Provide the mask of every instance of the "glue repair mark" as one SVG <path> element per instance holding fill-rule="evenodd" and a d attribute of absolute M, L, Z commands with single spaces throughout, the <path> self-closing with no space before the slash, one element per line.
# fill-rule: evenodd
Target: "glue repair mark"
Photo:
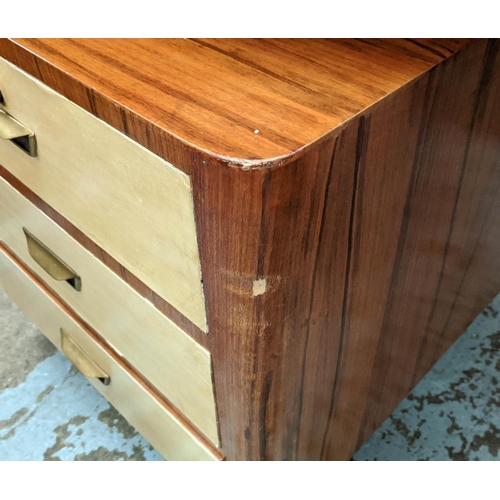
<path fill-rule="evenodd" d="M 256 280 L 253 281 L 253 296 L 258 296 L 264 294 L 266 290 L 267 285 L 267 281 L 264 277 L 264 279 L 260 279 Z"/>

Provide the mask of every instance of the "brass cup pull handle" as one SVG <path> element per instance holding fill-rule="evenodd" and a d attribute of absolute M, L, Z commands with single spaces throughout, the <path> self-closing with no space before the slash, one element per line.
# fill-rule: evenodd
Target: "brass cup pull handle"
<path fill-rule="evenodd" d="M 75 271 L 66 264 L 45 245 L 29 231 L 23 227 L 24 232 L 27 240 L 28 250 L 32 258 L 54 279 L 58 281 L 67 281 L 76 291 L 81 291 L 81 278 L 77 275 Z"/>
<path fill-rule="evenodd" d="M 36 138 L 33 131 L 18 121 L 8 113 L 4 109 L 0 108 L 0 139 L 9 140 L 30 156 L 35 157 L 37 156 Z"/>
<path fill-rule="evenodd" d="M 62 327 L 60 330 L 61 338 L 61 350 L 79 371 L 85 376 L 89 378 L 97 378 L 105 385 L 109 385 L 110 381 L 110 376 L 100 368 L 65 331 Z"/>

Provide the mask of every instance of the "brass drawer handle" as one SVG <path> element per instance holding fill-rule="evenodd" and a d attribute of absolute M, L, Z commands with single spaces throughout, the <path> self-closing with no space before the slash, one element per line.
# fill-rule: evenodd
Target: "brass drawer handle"
<path fill-rule="evenodd" d="M 110 381 L 110 377 L 85 353 L 65 331 L 62 327 L 60 330 L 61 338 L 61 350 L 66 356 L 83 375 L 89 378 L 97 378 L 105 385 L 109 385 Z"/>
<path fill-rule="evenodd" d="M 37 156 L 36 138 L 33 131 L 18 121 L 4 110 L 5 109 L 0 108 L 0 139 L 9 140 L 29 155 L 33 157 Z"/>
<path fill-rule="evenodd" d="M 54 279 L 58 281 L 66 281 L 77 291 L 81 291 L 81 278 L 44 244 L 25 228 L 23 227 L 24 232 L 27 240 L 28 250 L 32 258 Z"/>

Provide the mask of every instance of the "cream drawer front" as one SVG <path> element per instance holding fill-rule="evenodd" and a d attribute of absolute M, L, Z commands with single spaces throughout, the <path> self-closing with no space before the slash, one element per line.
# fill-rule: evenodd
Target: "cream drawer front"
<path fill-rule="evenodd" d="M 206 319 L 190 177 L 8 62 L 0 57 L 0 89 L 4 98 L 4 109 L 17 120 L 35 133 L 38 154 L 33 158 L 9 140 L 0 140 L 0 163 L 39 196 L 168 302 L 203 330 L 207 331 Z"/>
<path fill-rule="evenodd" d="M 151 304 L 77 242 L 0 176 L 0 239 L 68 304 L 80 316 L 162 393 L 197 427 L 214 443 L 218 444 L 218 433 L 210 353 L 160 312 Z M 77 291 L 67 282 L 54 280 L 30 255 L 23 227 L 28 230 L 73 270 L 77 273 L 81 281 L 81 290 Z"/>
<path fill-rule="evenodd" d="M 118 409 L 131 424 L 168 460 L 216 460 L 217 458 L 198 438 L 157 400 L 132 376 L 123 368 L 99 345 L 63 309 L 6 254 L 0 250 L 0 283 L 9 296 L 56 346 L 61 350 L 61 328 L 110 379 L 109 385 L 105 385 L 96 378 L 88 378 L 94 387 L 114 406 Z"/>

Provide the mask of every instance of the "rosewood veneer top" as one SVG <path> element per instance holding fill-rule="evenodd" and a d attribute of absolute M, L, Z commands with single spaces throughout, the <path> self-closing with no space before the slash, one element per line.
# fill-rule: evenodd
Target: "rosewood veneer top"
<path fill-rule="evenodd" d="M 10 45 L 15 55 L 9 58 L 16 64 L 16 55 L 27 50 L 52 67 L 50 73 L 38 64 L 38 71 L 49 86 L 55 70 L 65 78 L 74 78 L 82 89 L 116 104 L 121 110 L 141 118 L 186 146 L 202 151 L 213 159 L 244 168 L 260 168 L 282 163 L 388 94 L 399 88 L 464 47 L 468 40 L 412 39 L 405 40 L 275 39 L 271 40 L 253 39 L 20 39 L 1 42 Z M 24 49 L 20 52 L 12 44 Z"/>

